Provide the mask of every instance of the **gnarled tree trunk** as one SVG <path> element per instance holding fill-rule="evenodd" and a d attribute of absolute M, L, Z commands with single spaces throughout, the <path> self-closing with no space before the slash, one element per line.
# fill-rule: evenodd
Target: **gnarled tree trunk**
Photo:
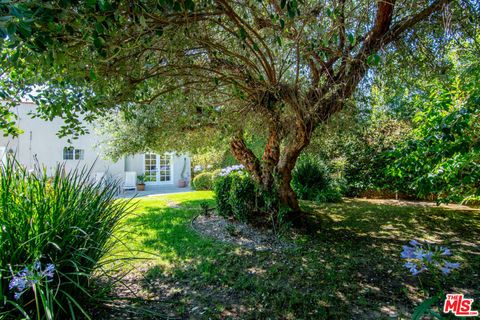
<path fill-rule="evenodd" d="M 295 164 L 303 149 L 309 144 L 313 128 L 312 123 L 298 118 L 295 125 L 295 131 L 292 139 L 288 141 L 281 154 L 280 149 L 281 137 L 277 123 L 271 124 L 269 131 L 269 136 L 264 151 L 261 163 L 248 147 L 240 134 L 233 138 L 230 145 L 232 153 L 239 162 L 244 165 L 247 170 L 252 176 L 256 182 L 260 184 L 265 190 L 271 191 L 276 191 L 281 204 L 291 209 L 291 212 L 288 218 L 292 221 L 301 224 L 304 220 L 304 212 L 301 210 L 297 196 L 291 186 L 292 174 Z"/>

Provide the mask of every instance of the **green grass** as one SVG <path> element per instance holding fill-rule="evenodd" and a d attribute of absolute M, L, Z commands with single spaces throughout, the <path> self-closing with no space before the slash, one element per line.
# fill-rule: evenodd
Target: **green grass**
<path fill-rule="evenodd" d="M 307 202 L 302 203 L 316 218 L 309 233 L 294 236 L 297 247 L 280 253 L 251 251 L 199 236 L 190 227 L 191 219 L 200 212 L 200 202 L 206 200 L 213 203 L 211 192 L 190 192 L 140 200 L 136 214 L 125 221 L 129 229 L 127 243 L 136 257 L 149 257 L 147 261 L 139 261 L 137 275 L 141 290 L 139 303 L 157 311 L 183 318 L 209 319 L 224 318 L 258 319 L 387 318 L 393 313 L 404 319 L 424 297 L 417 279 L 408 275 L 399 256 L 403 245 L 413 238 L 440 242 L 450 247 L 462 262 L 462 269 L 444 280 L 443 286 L 446 291 L 465 293 L 474 296 L 476 309 L 480 309 L 478 273 L 480 269 L 480 211 L 458 211 L 433 207 L 384 205 L 360 200 L 350 200 L 337 204 L 318 204 Z M 428 279 L 423 285 L 429 286 Z"/>

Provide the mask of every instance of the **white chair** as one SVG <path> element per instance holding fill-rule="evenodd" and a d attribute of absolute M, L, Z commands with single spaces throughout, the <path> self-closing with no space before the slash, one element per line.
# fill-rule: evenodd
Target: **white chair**
<path fill-rule="evenodd" d="M 94 176 L 94 181 L 96 184 L 100 184 L 101 183 L 104 181 L 105 173 L 106 172 L 96 172 Z"/>
<path fill-rule="evenodd" d="M 124 190 L 135 190 L 136 188 L 137 176 L 136 172 L 129 171 L 131 172 L 125 172 L 125 177 Z"/>

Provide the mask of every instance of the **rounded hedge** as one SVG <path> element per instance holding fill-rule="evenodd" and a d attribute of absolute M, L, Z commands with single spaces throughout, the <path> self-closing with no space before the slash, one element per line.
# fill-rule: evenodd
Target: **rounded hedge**
<path fill-rule="evenodd" d="M 331 179 L 329 169 L 323 162 L 312 156 L 305 156 L 298 161 L 292 173 L 292 187 L 299 199 L 323 202 L 339 202 L 341 199 L 341 194 L 338 188 L 334 185 L 334 181 Z"/>
<path fill-rule="evenodd" d="M 205 173 L 201 173 L 194 177 L 193 182 L 193 186 L 195 190 L 212 190 L 213 186 L 213 174 L 209 172 L 203 172 Z"/>
<path fill-rule="evenodd" d="M 278 208 L 278 198 L 270 192 L 263 190 L 251 177 L 248 173 L 242 170 L 233 171 L 226 175 L 219 175 L 214 180 L 214 189 L 217 213 L 223 217 L 230 218 L 240 221 L 255 223 L 260 223 L 270 216 L 268 214 L 274 211 Z"/>

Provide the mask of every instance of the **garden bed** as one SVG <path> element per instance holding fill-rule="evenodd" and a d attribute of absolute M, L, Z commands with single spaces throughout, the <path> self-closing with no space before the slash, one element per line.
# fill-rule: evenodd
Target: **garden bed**
<path fill-rule="evenodd" d="M 259 251 L 280 251 L 291 248 L 294 248 L 294 244 L 282 240 L 270 230 L 264 230 L 255 228 L 247 224 L 228 220 L 215 214 L 212 214 L 208 216 L 203 215 L 197 216 L 192 220 L 192 225 L 193 229 L 202 235 L 210 237 L 220 241 L 241 246 L 248 249 Z"/>

